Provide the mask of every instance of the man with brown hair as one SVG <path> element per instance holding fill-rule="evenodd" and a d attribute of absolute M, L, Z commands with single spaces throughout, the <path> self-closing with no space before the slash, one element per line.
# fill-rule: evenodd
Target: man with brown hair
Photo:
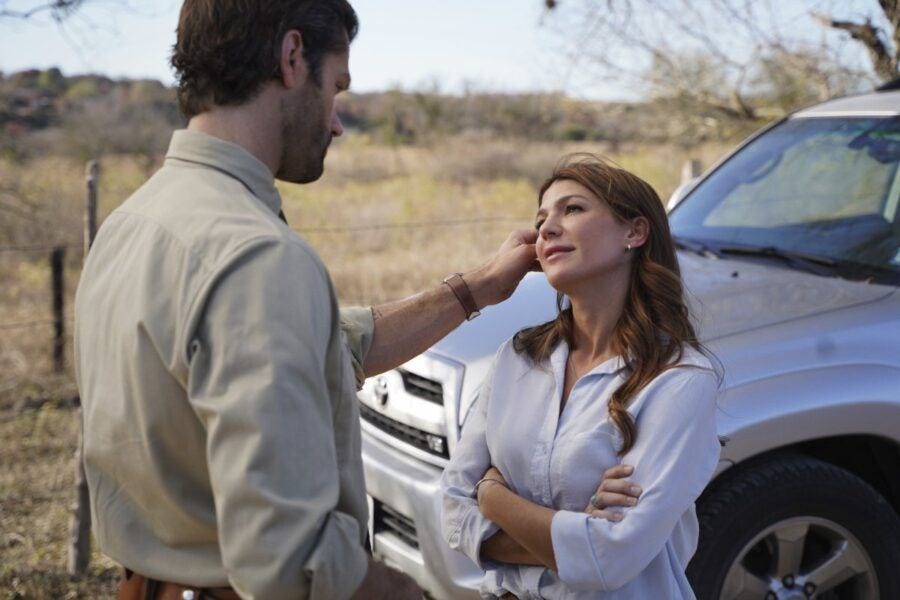
<path fill-rule="evenodd" d="M 175 132 L 163 167 L 105 221 L 85 266 L 76 299 L 76 367 L 84 412 L 84 457 L 96 534 L 102 550 L 126 568 L 119 597 L 168 598 L 348 598 L 367 579 L 377 578 L 363 548 L 367 519 L 356 392 L 360 380 L 413 358 L 481 308 L 507 298 L 534 260 L 534 233 L 514 233 L 488 263 L 413 297 L 380 307 L 339 310 L 327 271 L 311 247 L 284 223 L 274 179 L 302 183 L 318 179 L 330 140 L 343 132 L 333 97 L 349 86 L 348 52 L 357 28 L 356 15 L 346 0 L 185 0 L 172 62 L 179 76 L 178 101 L 190 120 L 187 129 Z M 360 597 L 376 597 L 364 583 Z"/>

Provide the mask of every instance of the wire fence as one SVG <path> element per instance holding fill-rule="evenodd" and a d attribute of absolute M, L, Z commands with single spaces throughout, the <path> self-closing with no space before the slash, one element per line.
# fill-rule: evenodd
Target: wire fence
<path fill-rule="evenodd" d="M 509 217 L 484 217 L 480 218 L 447 219 L 437 220 L 389 222 L 356 224 L 336 227 L 324 226 L 298 227 L 294 230 L 305 235 L 355 234 L 389 230 L 405 230 L 436 229 L 463 226 L 518 226 L 523 227 L 528 225 L 528 219 Z M 79 251 L 83 250 L 84 244 L 68 241 L 59 243 L 0 245 L 0 255 L 19 254 L 27 255 L 31 254 L 64 252 L 68 250 Z M 60 319 L 56 316 L 52 318 L 37 319 L 9 322 L 0 322 L 0 331 L 12 331 L 39 328 L 59 324 Z M 74 319 L 70 316 L 65 316 L 62 321 L 69 323 Z M 62 292 L 56 291 L 54 295 Z"/>
<path fill-rule="evenodd" d="M 68 249 L 82 249 L 82 244 L 67 243 L 51 244 L 10 245 L 0 246 L 0 255 L 20 254 L 27 255 L 46 252 L 48 256 L 48 270 L 50 274 L 51 303 L 50 312 L 53 316 L 52 318 L 34 319 L 12 322 L 0 322 L 0 331 L 34 328 L 57 324 L 68 319 L 61 314 L 54 314 L 58 307 L 61 311 L 63 306 L 56 307 L 61 302 L 65 292 L 63 275 L 65 256 Z"/>
<path fill-rule="evenodd" d="M 489 217 L 485 218 L 475 218 L 421 221 L 377 223 L 335 227 L 321 227 L 297 228 L 295 231 L 306 234 L 335 233 L 351 233 L 398 229 L 426 229 L 468 225 L 488 225 L 511 224 L 517 223 L 521 224 L 528 223 L 527 219 L 521 218 L 499 217 Z"/>
<path fill-rule="evenodd" d="M 42 252 L 51 251 L 57 248 L 76 249 L 82 248 L 82 244 L 70 243 L 63 243 L 59 244 L 49 244 L 27 245 L 22 245 L 0 246 L 0 253 L 21 253 Z"/>
<path fill-rule="evenodd" d="M 23 321 L 24 322 L 6 323 L 0 324 L 0 330 L 9 330 L 33 328 L 43 326 L 56 324 L 55 319 L 41 319 L 43 320 Z"/>

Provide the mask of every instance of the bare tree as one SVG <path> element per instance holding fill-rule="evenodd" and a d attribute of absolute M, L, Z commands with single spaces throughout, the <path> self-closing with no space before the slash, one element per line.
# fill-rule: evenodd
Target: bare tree
<path fill-rule="evenodd" d="M 8 0 L 0 0 L 0 19 L 8 18 L 11 19 L 29 19 L 40 15 L 49 14 L 54 20 L 61 21 L 79 9 L 86 0 L 49 0 L 25 3 L 27 5 L 23 8 L 11 8 L 11 5 L 17 6 L 21 3 L 13 3 Z"/>
<path fill-rule="evenodd" d="M 776 0 L 715 0 L 707 2 L 688 0 L 543 0 L 553 18 L 546 20 L 568 44 L 571 60 L 577 72 L 586 73 L 656 100 L 666 100 L 674 109 L 682 105 L 709 127 L 721 129 L 729 122 L 747 122 L 840 94 L 858 90 L 876 78 L 883 81 L 897 78 L 900 43 L 900 0 L 872 0 L 874 13 L 861 20 L 831 18 L 809 9 L 829 5 L 828 0 L 809 0 L 809 7 L 788 15 L 786 7 Z M 870 70 L 861 52 L 854 52 L 857 42 L 862 43 L 872 61 Z M 823 29 L 807 26 L 817 22 L 829 26 Z M 839 31 L 848 33 L 849 38 L 834 34 Z"/>
<path fill-rule="evenodd" d="M 870 18 L 866 18 L 860 21 L 835 19 L 822 13 L 813 11 L 811 15 L 819 22 L 825 26 L 845 32 L 865 47 L 870 57 L 875 74 L 883 81 L 890 81 L 900 76 L 900 0 L 879 0 L 878 4 L 884 16 L 885 25 L 879 26 Z"/>

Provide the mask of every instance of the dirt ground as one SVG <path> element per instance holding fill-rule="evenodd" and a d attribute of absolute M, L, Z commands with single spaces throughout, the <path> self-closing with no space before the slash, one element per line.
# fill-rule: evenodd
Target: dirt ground
<path fill-rule="evenodd" d="M 74 499 L 74 467 L 73 450 L 76 446 L 78 427 L 78 412 L 71 401 L 44 402 L 33 401 L 0 407 L 0 599 L 94 599 L 114 597 L 118 573 L 115 564 L 94 549 L 89 573 L 82 579 L 70 579 L 66 572 L 67 549 L 70 508 Z"/>

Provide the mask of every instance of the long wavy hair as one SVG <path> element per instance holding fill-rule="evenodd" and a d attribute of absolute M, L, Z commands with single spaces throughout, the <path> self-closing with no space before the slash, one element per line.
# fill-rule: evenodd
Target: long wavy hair
<path fill-rule="evenodd" d="M 705 353 L 690 321 L 674 245 L 663 204 L 654 189 L 642 179 L 602 158 L 591 154 L 574 154 L 563 158 L 541 187 L 538 196 L 538 205 L 548 189 L 555 181 L 568 180 L 581 184 L 608 206 L 617 222 L 624 223 L 643 216 L 649 221 L 649 235 L 644 245 L 631 249 L 632 256 L 629 288 L 622 313 L 613 331 L 612 349 L 630 363 L 625 380 L 613 393 L 608 404 L 609 416 L 624 438 L 618 453 L 621 457 L 634 446 L 637 435 L 635 422 L 626 408 L 631 400 L 655 377 L 681 360 L 683 348 L 688 346 Z M 514 350 L 529 356 L 535 364 L 543 363 L 562 340 L 574 347 L 574 321 L 571 307 L 565 305 L 563 295 L 559 292 L 557 300 L 559 312 L 555 320 L 518 332 L 513 341 Z"/>

